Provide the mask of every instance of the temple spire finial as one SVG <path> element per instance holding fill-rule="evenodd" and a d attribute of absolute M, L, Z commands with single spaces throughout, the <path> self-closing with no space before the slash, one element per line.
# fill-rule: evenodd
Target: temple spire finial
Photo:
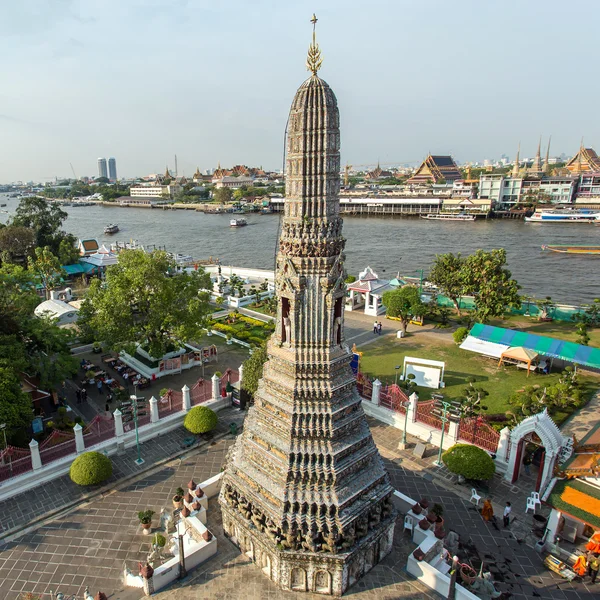
<path fill-rule="evenodd" d="M 322 58 L 320 48 L 316 41 L 316 24 L 318 20 L 314 13 L 310 22 L 313 24 L 312 44 L 309 47 L 306 64 L 307 70 L 312 72 L 313 75 L 316 75 L 322 64 Z"/>

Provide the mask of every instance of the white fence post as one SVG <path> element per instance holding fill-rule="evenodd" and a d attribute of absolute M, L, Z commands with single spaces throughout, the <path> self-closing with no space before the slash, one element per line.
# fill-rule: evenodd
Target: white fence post
<path fill-rule="evenodd" d="M 408 417 L 408 423 L 416 423 L 417 411 L 418 395 L 414 392 L 409 396 Z"/>
<path fill-rule="evenodd" d="M 460 423 L 456 421 L 450 420 L 449 425 L 447 437 L 444 441 L 447 439 L 452 441 L 452 445 L 458 442 L 459 432 L 459 427 Z"/>
<path fill-rule="evenodd" d="M 36 440 L 32 440 L 29 444 L 31 454 L 32 468 L 34 471 L 38 470 L 42 468 L 42 463 L 39 448 L 38 442 Z"/>
<path fill-rule="evenodd" d="M 152 396 L 149 402 L 150 402 L 150 407 L 151 423 L 155 423 L 159 421 L 158 402 L 158 400 L 153 396 Z"/>
<path fill-rule="evenodd" d="M 78 422 L 73 428 L 75 436 L 76 448 L 76 453 L 79 454 L 85 452 L 85 445 L 83 435 L 83 428 Z"/>
<path fill-rule="evenodd" d="M 238 370 L 239 376 L 239 382 L 241 388 L 241 385 L 243 377 L 243 363 L 239 366 Z"/>
<path fill-rule="evenodd" d="M 212 383 L 212 401 L 216 401 L 220 399 L 220 378 L 215 374 L 214 374 L 211 379 Z"/>
<path fill-rule="evenodd" d="M 118 441 L 124 436 L 124 432 L 122 419 L 122 415 L 121 411 L 117 408 L 113 414 L 115 422 L 115 435 Z"/>
<path fill-rule="evenodd" d="M 499 460 L 503 461 L 508 462 L 508 451 L 510 436 L 510 430 L 508 427 L 504 427 L 500 432 L 500 435 L 498 444 L 496 454 Z"/>
<path fill-rule="evenodd" d="M 375 379 L 372 384 L 372 393 L 371 400 L 373 404 L 378 406 L 380 401 L 380 392 L 382 384 L 381 383 L 378 379 Z"/>
<path fill-rule="evenodd" d="M 189 387 L 185 384 L 182 388 L 183 404 L 183 411 L 187 413 L 191 408 L 191 404 L 190 391 Z"/>

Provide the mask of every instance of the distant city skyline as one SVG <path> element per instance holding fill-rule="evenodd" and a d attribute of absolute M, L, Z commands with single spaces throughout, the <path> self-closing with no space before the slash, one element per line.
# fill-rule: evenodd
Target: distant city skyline
<path fill-rule="evenodd" d="M 458 162 L 489 160 L 504 154 L 513 160 L 520 140 L 522 156 L 534 156 L 540 134 L 552 137 L 553 154 L 575 155 L 583 135 L 586 145 L 600 149 L 600 122 L 591 118 L 581 95 L 574 92 L 585 81 L 585 99 L 597 97 L 600 83 L 589 76 L 589 64 L 571 57 L 593 55 L 599 4 L 575 0 L 568 4 L 568 13 L 586 15 L 575 28 L 565 26 L 565 4 L 556 0 L 497 4 L 463 0 L 450 4 L 441 0 L 419 3 L 341 1 L 280 3 L 260 0 L 250 4 L 237 0 L 221 5 L 206 1 L 173 3 L 166 0 L 153 0 L 150 10 L 142 0 L 93 0 L 79 4 L 71 0 L 1 4 L 0 19 L 9 24 L 0 40 L 0 49 L 12 58 L 1 65 L 0 119 L 3 141 L 0 153 L 0 181 L 47 181 L 71 175 L 70 162 L 78 175 L 93 175 L 98 148 L 119 149 L 119 175 L 124 178 L 161 171 L 178 154 L 180 174 L 213 168 L 218 164 L 260 164 L 271 170 L 280 169 L 289 91 L 306 72 L 301 60 L 310 40 L 310 14 L 318 12 L 317 37 L 323 53 L 322 77 L 337 89 L 342 125 L 342 164 L 417 164 L 429 153 L 452 154 Z"/>

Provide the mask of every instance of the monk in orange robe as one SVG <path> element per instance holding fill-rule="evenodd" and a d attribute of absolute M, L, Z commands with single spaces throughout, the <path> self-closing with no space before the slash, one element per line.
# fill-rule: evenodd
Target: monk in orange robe
<path fill-rule="evenodd" d="M 587 550 L 593 553 L 600 553 L 600 531 L 594 533 L 586 545 Z"/>
<path fill-rule="evenodd" d="M 487 498 L 484 502 L 481 513 L 485 521 L 489 521 L 494 518 L 492 517 L 494 516 L 493 509 L 491 501 L 491 499 Z"/>
<path fill-rule="evenodd" d="M 580 555 L 576 560 L 573 566 L 573 570 L 578 576 L 582 577 L 586 574 L 588 566 L 587 564 L 587 560 L 585 555 Z"/>

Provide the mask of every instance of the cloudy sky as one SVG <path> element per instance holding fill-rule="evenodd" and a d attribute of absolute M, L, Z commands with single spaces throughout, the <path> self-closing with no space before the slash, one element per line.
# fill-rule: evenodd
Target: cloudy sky
<path fill-rule="evenodd" d="M 600 3 L 590 0 L 504 0 L 426 0 L 226 0 L 23 0 L 0 2 L 0 182 L 70 176 L 70 161 L 79 175 L 95 175 L 98 156 L 116 156 L 120 177 L 163 171 L 177 153 L 180 173 L 238 163 L 279 169 L 282 161 L 282 138 L 292 94 L 307 75 L 304 63 L 311 30 L 309 20 L 314 10 L 319 18 L 317 31 L 324 58 L 321 74 L 335 90 L 341 110 L 342 160 L 353 164 L 418 162 L 427 152 L 452 153 L 459 161 L 513 155 L 520 139 L 523 155 L 534 155 L 539 135 L 551 135 L 554 152 L 575 153 L 581 137 L 600 151 L 600 120 L 594 117 L 600 85 L 594 64 Z"/>

